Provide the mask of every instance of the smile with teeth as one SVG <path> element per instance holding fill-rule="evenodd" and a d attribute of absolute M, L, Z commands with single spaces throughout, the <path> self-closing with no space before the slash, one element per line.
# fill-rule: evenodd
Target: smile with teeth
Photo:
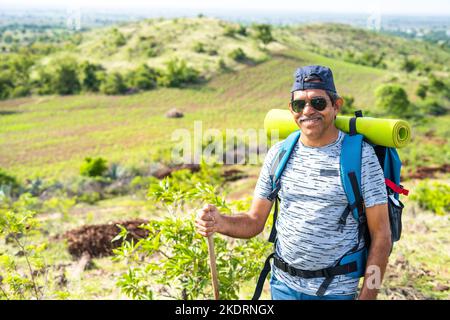
<path fill-rule="evenodd" d="M 299 121 L 302 123 L 315 123 L 321 120 L 321 118 L 315 117 L 317 118 L 303 119 Z"/>

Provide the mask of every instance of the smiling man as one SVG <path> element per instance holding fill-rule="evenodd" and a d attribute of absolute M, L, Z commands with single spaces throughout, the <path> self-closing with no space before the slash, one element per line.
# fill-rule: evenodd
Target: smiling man
<path fill-rule="evenodd" d="M 292 152 L 281 176 L 281 186 L 277 195 L 280 201 L 279 214 L 276 224 L 277 234 L 270 281 L 272 299 L 297 299 L 301 300 L 322 299 L 352 300 L 356 297 L 359 279 L 350 276 L 348 271 L 338 267 L 338 263 L 350 252 L 364 247 L 364 239 L 359 238 L 358 223 L 351 215 L 343 215 L 348 204 L 340 175 L 340 156 L 345 133 L 336 128 L 334 120 L 344 102 L 336 92 L 332 71 L 324 66 L 306 66 L 296 70 L 291 95 L 290 110 L 301 131 L 301 135 Z M 361 191 L 364 202 L 368 230 L 371 239 L 367 260 L 364 282 L 358 299 L 375 299 L 386 267 L 391 246 L 386 187 L 383 173 L 373 148 L 364 142 L 362 148 Z M 198 232 L 205 237 L 215 232 L 238 238 L 251 238 L 262 231 L 273 204 L 272 185 L 273 165 L 283 140 L 271 148 L 266 157 L 255 189 L 253 202 L 249 212 L 230 216 L 222 215 L 213 205 L 207 205 L 197 214 L 196 223 Z M 367 280 L 373 275 L 377 278 L 375 285 Z"/>

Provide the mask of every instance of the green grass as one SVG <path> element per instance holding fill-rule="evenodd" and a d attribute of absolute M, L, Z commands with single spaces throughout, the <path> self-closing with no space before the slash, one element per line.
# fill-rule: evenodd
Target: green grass
<path fill-rule="evenodd" d="M 112 96 L 94 95 L 33 97 L 26 99 L 4 101 L 0 103 L 0 110 L 13 110 L 18 112 L 0 117 L 0 139 L 3 156 L 0 160 L 0 166 L 15 173 L 20 178 L 40 176 L 65 177 L 77 175 L 80 165 L 85 156 L 101 156 L 112 162 L 118 162 L 128 165 L 136 165 L 151 155 L 152 151 L 170 142 L 172 132 L 179 127 L 193 130 L 193 121 L 203 120 L 203 128 L 216 128 L 222 130 L 228 128 L 257 129 L 262 128 L 264 116 L 270 108 L 284 108 L 289 100 L 289 92 L 292 82 L 292 73 L 298 66 L 313 63 L 329 64 L 335 69 L 336 81 L 344 94 L 355 95 L 356 104 L 363 106 L 373 104 L 373 93 L 367 90 L 367 94 L 361 94 L 362 89 L 354 84 L 368 82 L 368 78 L 381 83 L 385 73 L 376 69 L 358 66 L 322 57 L 312 53 L 296 51 L 281 55 L 277 55 L 269 61 L 237 72 L 230 72 L 217 76 L 205 86 L 196 86 L 184 89 L 159 89 L 129 96 Z M 172 107 L 176 107 L 186 113 L 183 119 L 166 119 L 163 114 Z"/>

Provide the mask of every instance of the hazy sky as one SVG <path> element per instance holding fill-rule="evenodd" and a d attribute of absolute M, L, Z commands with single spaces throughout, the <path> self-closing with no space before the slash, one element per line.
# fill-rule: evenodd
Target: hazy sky
<path fill-rule="evenodd" d="M 450 15 L 450 0 L 429 0 L 425 1 L 411 0 L 372 0 L 368 1 L 354 0 L 342 0 L 338 1 L 326 0 L 307 1 L 303 0 L 205 0 L 128 0 L 121 1 L 115 0 L 0 0 L 0 7 L 10 6 L 24 8 L 48 7 L 49 6 L 62 8 L 76 6 L 88 8 L 115 9 L 158 8 L 185 8 L 201 10 L 221 9 L 236 10 L 236 11 L 243 10 L 278 10 L 282 11 L 291 10 L 294 12 L 313 12 L 342 13 L 371 13 L 378 12 L 382 14 L 421 15 Z"/>

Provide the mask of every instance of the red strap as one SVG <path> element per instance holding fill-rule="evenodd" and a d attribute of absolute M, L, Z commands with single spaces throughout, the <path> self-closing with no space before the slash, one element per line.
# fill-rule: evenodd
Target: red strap
<path fill-rule="evenodd" d="M 392 189 L 395 193 L 402 194 L 406 196 L 408 196 L 409 192 L 409 190 L 405 189 L 401 186 L 399 186 L 390 180 L 386 178 L 385 177 L 385 182 L 388 187 Z"/>

